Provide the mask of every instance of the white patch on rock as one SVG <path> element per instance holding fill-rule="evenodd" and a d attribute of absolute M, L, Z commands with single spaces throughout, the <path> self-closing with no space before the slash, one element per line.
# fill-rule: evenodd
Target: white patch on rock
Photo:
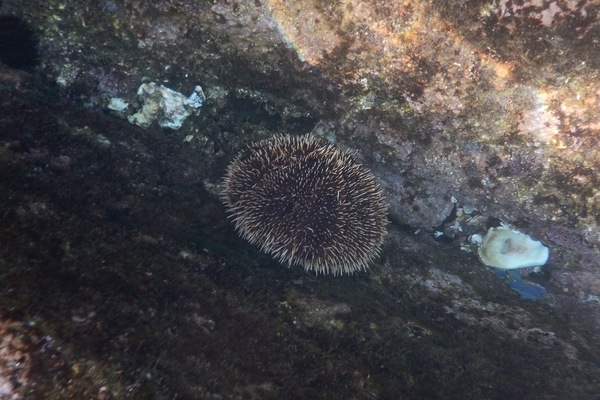
<path fill-rule="evenodd" d="M 115 98 L 111 98 L 107 108 L 113 111 L 120 112 L 126 109 L 129 105 L 130 104 L 123 99 L 118 97 L 113 97 Z"/>
<path fill-rule="evenodd" d="M 143 104 L 142 108 L 134 114 L 127 117 L 129 122 L 143 128 L 147 128 L 156 120 L 161 127 L 177 130 L 182 126 L 186 118 L 201 107 L 205 101 L 205 97 L 201 87 L 197 85 L 191 96 L 187 97 L 182 94 L 164 86 L 153 82 L 142 84 L 139 88 L 137 94 Z"/>

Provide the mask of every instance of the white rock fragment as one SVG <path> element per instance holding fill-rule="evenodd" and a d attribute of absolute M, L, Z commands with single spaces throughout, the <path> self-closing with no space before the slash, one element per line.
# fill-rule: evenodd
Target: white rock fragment
<path fill-rule="evenodd" d="M 483 241 L 483 237 L 479 234 L 474 234 L 470 236 L 470 239 L 471 243 L 476 244 L 474 245 L 480 246 Z"/>
<path fill-rule="evenodd" d="M 153 82 L 142 84 L 139 88 L 137 94 L 143 104 L 142 109 L 127 118 L 129 122 L 143 128 L 147 128 L 156 120 L 161 127 L 176 130 L 180 128 L 187 117 L 195 110 L 199 110 L 205 101 L 205 97 L 201 87 L 197 86 L 191 96 L 187 98 L 182 94 L 164 86 Z"/>
<path fill-rule="evenodd" d="M 109 109 L 116 112 L 121 112 L 126 109 L 129 105 L 130 104 L 123 99 L 118 97 L 114 97 L 113 99 L 112 97 L 107 107 Z"/>
<path fill-rule="evenodd" d="M 504 225 L 496 228 L 490 228 L 479 246 L 478 253 L 481 262 L 488 266 L 506 270 L 539 266 L 543 265 L 547 262 L 549 255 L 549 249 L 540 242 L 533 240 L 527 235 Z"/>
<path fill-rule="evenodd" d="M 184 103 L 193 109 L 199 109 L 203 104 L 206 98 L 201 87 L 200 86 L 196 86 L 193 93 L 184 101 Z"/>

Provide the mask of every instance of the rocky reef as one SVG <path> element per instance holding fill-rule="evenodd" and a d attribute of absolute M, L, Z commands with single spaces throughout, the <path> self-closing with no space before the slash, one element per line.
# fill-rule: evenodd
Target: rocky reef
<path fill-rule="evenodd" d="M 81 1 L 2 0 L 0 12 L 0 399 L 420 399 L 595 398 L 600 391 L 600 112 L 600 18 L 598 1 L 491 1 L 345 0 Z M 316 276 L 298 268 L 286 268 L 237 237 L 217 194 L 227 165 L 246 144 L 277 135 L 310 133 L 351 151 L 379 180 L 389 203 L 390 223 L 381 256 L 367 271 L 351 276 Z M 523 278 L 546 289 L 543 297 L 533 302 L 522 298 L 480 261 L 470 238 L 504 222 L 550 248 L 548 263 L 539 271 L 519 270 Z M 127 118 L 143 110 L 161 116 L 160 95 L 151 103 L 137 94 L 140 87 L 156 87 L 178 101 L 177 124 L 131 124 Z"/>

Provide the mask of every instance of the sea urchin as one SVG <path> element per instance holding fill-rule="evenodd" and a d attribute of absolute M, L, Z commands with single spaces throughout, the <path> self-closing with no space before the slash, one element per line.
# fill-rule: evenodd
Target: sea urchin
<path fill-rule="evenodd" d="M 387 206 L 380 188 L 371 172 L 360 164 L 351 153 L 342 151 L 329 142 L 309 136 L 280 135 L 248 146 L 230 163 L 225 177 L 222 198 L 240 236 L 281 261 L 320 273 L 337 275 L 366 269 L 368 265 L 380 252 L 387 225 Z"/>

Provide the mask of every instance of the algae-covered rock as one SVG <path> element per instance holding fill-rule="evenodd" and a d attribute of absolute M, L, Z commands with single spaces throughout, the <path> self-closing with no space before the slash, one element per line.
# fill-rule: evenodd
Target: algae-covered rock
<path fill-rule="evenodd" d="M 595 398 L 598 392 L 600 323 L 600 238 L 599 147 L 600 61 L 598 5 L 592 1 L 512 2 L 377 0 L 326 1 L 250 0 L 200 2 L 195 0 L 67 2 L 55 0 L 3 0 L 0 14 L 26 27 L 37 60 L 21 70 L 0 64 L 0 164 L 0 323 L 7 335 L 0 365 L 6 396 L 24 399 L 102 398 L 260 399 L 478 398 Z M 372 171 L 389 201 L 391 223 L 380 254 L 367 273 L 339 277 L 306 275 L 303 270 L 283 268 L 237 237 L 217 196 L 228 164 L 245 145 L 281 134 L 316 136 L 334 143 Z M 467 238 L 497 225 L 500 220 L 550 247 L 552 255 L 540 273 L 525 277 L 547 291 L 537 302 L 525 302 L 468 251 Z M 179 129 L 152 123 L 145 129 L 122 120 L 145 107 L 136 95 L 141 82 L 153 82 L 172 98 L 202 86 L 206 99 L 200 113 L 189 115 Z M 185 104 L 175 113 L 177 122 L 189 111 Z"/>

